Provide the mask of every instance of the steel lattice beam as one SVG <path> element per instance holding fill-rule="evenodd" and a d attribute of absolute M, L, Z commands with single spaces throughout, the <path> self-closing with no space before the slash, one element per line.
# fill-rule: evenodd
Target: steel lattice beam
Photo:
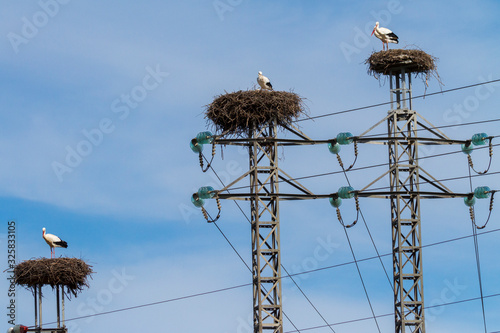
<path fill-rule="evenodd" d="M 253 308 L 254 332 L 259 333 L 265 330 L 278 333 L 283 332 L 282 291 L 281 282 L 280 228 L 279 223 L 279 199 L 272 194 L 279 194 L 279 173 L 276 141 L 270 142 L 255 140 L 249 147 L 250 204 L 251 210 L 252 256 L 253 288 Z M 276 122 L 272 122 L 262 130 L 251 130 L 250 138 L 276 138 Z M 261 196 L 269 197 L 267 201 L 262 200 Z"/>
<path fill-rule="evenodd" d="M 390 196 L 392 234 L 395 314 L 395 333 L 401 333 L 415 332 L 420 333 L 425 332 L 423 281 L 421 241 L 420 202 L 419 190 L 420 178 L 420 170 L 418 164 L 417 125 L 417 113 L 411 109 L 411 73 L 405 73 L 404 67 L 391 73 L 391 100 L 393 108 L 389 113 L 387 120 L 388 129 L 389 171 L 390 189 L 398 193 L 405 192 L 409 194 L 406 198 L 399 194 Z"/>

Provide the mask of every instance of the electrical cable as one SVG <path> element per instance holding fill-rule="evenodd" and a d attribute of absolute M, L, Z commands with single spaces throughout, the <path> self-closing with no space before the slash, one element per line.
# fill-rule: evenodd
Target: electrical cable
<path fill-rule="evenodd" d="M 378 258 L 386 276 L 390 286 L 392 291 L 394 291 L 394 287 L 390 279 L 387 271 L 384 265 L 377 247 L 371 233 L 367 223 L 361 210 L 360 208 L 359 212 L 361 216 L 373 246 L 376 252 Z M 351 186 L 351 184 L 348 178 L 346 171 L 342 165 L 343 172 L 349 186 Z"/>
<path fill-rule="evenodd" d="M 378 258 L 382 266 L 387 279 L 390 286 L 392 291 L 394 291 L 394 287 L 392 282 L 389 276 L 384 264 L 383 263 L 382 258 L 376 246 L 375 245 L 374 240 L 369 229 L 363 214 L 360 210 L 360 212 L 361 216 L 368 233 L 376 252 Z"/>
<path fill-rule="evenodd" d="M 252 270 L 244 260 L 242 257 L 223 232 L 218 225 L 214 222 L 213 222 L 216 226 L 219 231 L 223 236 L 226 240 L 233 250 L 238 256 L 250 272 L 252 274 L 253 274 Z M 298 332 L 300 332 L 296 326 L 293 322 L 283 310 L 283 314 L 297 331 Z M 224 183 L 222 181 L 210 164 L 209 163 L 210 168 L 214 173 L 223 186 L 225 187 Z M 249 223 L 250 221 L 247 216 L 237 202 L 235 201 L 236 204 L 247 220 Z M 267 292 L 266 288 L 262 287 L 266 292 L 267 294 Z M 203 154 L 203 156 L 206 161 L 206 158 Z M 307 297 L 306 298 L 309 300 Z M 314 306 L 313 307 L 316 309 Z"/>
<path fill-rule="evenodd" d="M 334 112 L 316 116 L 296 120 L 293 122 L 298 122 L 326 117 L 332 116 L 340 114 L 363 110 L 372 108 L 380 106 L 388 105 L 392 103 L 391 101 L 387 102 L 384 102 L 361 107 Z M 486 81 L 479 83 L 467 85 L 431 93 L 416 96 L 412 96 L 411 99 L 417 99 L 435 95 L 439 94 L 443 94 L 459 90 L 465 89 L 482 85 L 491 84 L 491 83 L 500 82 L 500 79 L 496 79 L 494 80 Z M 407 100 L 411 98 L 403 98 L 402 101 Z"/>
<path fill-rule="evenodd" d="M 452 305 L 469 302 L 474 301 L 480 299 L 480 297 L 471 298 L 457 301 L 440 304 L 429 306 L 424 307 L 424 309 L 430 309 L 439 307 Z M 353 323 L 372 319 L 372 317 L 363 317 L 365 318 L 360 318 L 346 321 L 328 324 L 334 326 Z M 313 330 L 326 327 L 324 326 L 316 326 L 314 327 L 302 328 L 302 331 L 306 331 Z M 393 313 L 387 313 L 382 315 L 378 315 L 377 318 L 392 316 L 395 314 Z M 489 295 L 484 298 L 491 298 L 500 296 L 500 293 Z M 292 333 L 297 332 L 292 330 L 283 333 Z M 497 333 L 500 331 L 490 332 L 491 333 Z"/>
<path fill-rule="evenodd" d="M 380 328 L 373 309 L 369 296 L 359 266 L 347 231 L 347 227 L 343 226 L 343 228 L 353 257 L 364 291 L 374 320 L 376 324 L 377 328 L 380 333 Z M 370 236 L 371 240 L 384 271 L 393 290 L 394 290 L 391 283 L 385 268 L 380 257 L 378 250 L 375 244 L 365 220 L 363 216 L 364 224 Z M 345 177 L 350 187 L 350 182 L 348 178 L 347 173 L 342 164 L 341 165 L 342 169 Z M 359 213 L 361 210 L 359 208 Z"/>
<path fill-rule="evenodd" d="M 305 294 L 301 288 L 298 285 L 293 278 L 288 272 L 282 264 L 281 268 L 282 267 L 287 275 L 287 277 L 289 277 L 297 287 L 299 290 L 311 305 L 319 315 L 321 318 L 330 329 L 331 331 L 335 333 L 334 329 L 328 324 L 327 320 L 323 317 L 319 311 Z"/>
<path fill-rule="evenodd" d="M 290 277 L 291 279 L 298 289 L 302 294 L 317 313 L 324 322 L 327 323 L 326 319 L 324 317 L 319 311 L 309 298 L 304 292 L 298 285 L 294 279 Z M 245 217 L 247 221 L 251 224 L 251 222 L 247 215 L 245 214 L 243 210 L 236 201 L 234 201 L 238 207 Z M 221 183 L 224 188 L 226 186 L 225 185 L 220 178 L 216 172 L 212 167 L 210 167 L 218 179 Z M 289 273 L 288 272 L 282 263 L 281 266 L 286 273 L 287 274 Z M 235 248 L 234 248 L 231 243 L 231 246 L 236 253 L 238 253 Z M 287 317 L 287 318 L 292 324 L 295 328 L 295 326 L 291 320 Z M 247 267 L 250 271 L 252 274 L 252 272 L 246 263 L 244 262 Z M 330 327 L 331 330 L 335 333 L 335 331 Z M 229 243 L 229 241 L 224 235 L 224 236 Z M 238 255 L 243 261 L 243 260 L 239 254 Z M 286 316 L 285 312 L 282 313 Z M 223 232 L 219 229 L 221 233 Z M 228 192 L 229 194 L 229 190 L 227 190 Z"/>
<path fill-rule="evenodd" d="M 363 287 L 364 292 L 368 302 L 370 309 L 372 313 L 372 317 L 374 320 L 377 327 L 379 333 L 381 333 L 381 331 L 372 305 L 362 276 L 358 263 L 356 259 L 355 253 L 354 253 L 352 245 L 348 235 L 347 228 L 344 227 L 343 229 L 345 233 L 355 264 Z"/>
<path fill-rule="evenodd" d="M 339 174 L 343 173 L 343 170 L 328 172 L 306 176 L 302 176 L 289 179 L 291 181 L 295 181 L 314 178 L 333 175 Z M 464 153 L 460 150 L 455 151 L 424 156 L 414 159 L 419 161 L 432 158 L 439 157 L 456 154 L 462 154 Z M 385 163 L 375 164 L 363 167 L 353 168 L 349 171 L 359 171 L 374 168 L 386 166 L 390 165 L 386 161 Z M 243 185 L 245 186 L 233 187 L 232 190 L 237 190 L 251 188 L 247 185 Z M 484 149 L 488 149 L 488 146 L 478 147 L 475 149 L 479 150 Z M 409 162 L 409 160 L 404 160 L 400 162 L 403 163 Z M 285 182 L 284 180 L 280 180 L 276 181 L 279 183 Z M 500 146 L 500 144 L 494 144 L 493 147 Z M 497 135 L 493 137 L 498 137 Z"/>
<path fill-rule="evenodd" d="M 66 319 L 64 321 L 70 321 L 119 312 L 161 304 L 187 299 L 207 295 L 230 290 L 251 286 L 252 282 L 214 290 L 179 297 L 160 301 L 122 308 L 99 313 Z M 298 273 L 290 274 L 288 277 L 300 275 L 343 266 L 355 263 L 352 261 L 311 270 Z M 422 248 L 430 247 L 447 243 L 462 240 L 473 236 L 471 235 L 464 236 L 423 245 Z M 452 302 L 443 304 L 425 307 L 427 308 L 431 308 L 476 300 L 480 299 L 480 297 L 472 299 Z M 476 234 L 480 236 L 492 233 L 499 232 L 500 228 L 478 233 Z M 360 259 L 356 260 L 360 262 L 377 259 L 377 256 Z M 492 297 L 500 296 L 500 294 L 493 294 L 495 295 L 484 296 L 484 299 Z M 384 316 L 393 315 L 392 313 L 390 314 L 376 316 L 379 318 Z M 381 255 L 383 257 L 393 255 L 390 253 Z M 44 323 L 44 325 L 49 325 L 57 322 L 50 322 L 48 323 Z M 373 319 L 371 317 L 362 320 Z M 329 324 L 333 326 L 338 324 Z M 296 330 L 291 332 L 297 332 Z"/>
<path fill-rule="evenodd" d="M 240 288 L 253 285 L 251 283 L 247 283 L 226 288 L 216 289 L 211 291 L 188 295 L 156 302 L 149 303 L 103 312 L 71 318 L 65 320 L 66 322 L 104 315 L 116 313 L 135 309 L 182 300 L 216 293 Z M 478 300 L 481 298 L 479 296 L 474 298 L 466 299 L 457 301 L 429 306 L 426 306 L 425 309 L 435 308 L 437 307 L 453 305 Z M 333 326 L 356 322 L 368 320 L 372 319 L 372 317 L 367 317 L 347 321 L 328 324 L 328 326 Z M 307 328 L 303 328 L 300 330 L 304 331 L 326 327 L 327 325 L 319 326 Z M 482 298 L 491 298 L 500 296 L 500 292 L 496 294 L 487 295 Z M 392 313 L 379 315 L 375 316 L 378 318 L 395 315 Z M 58 322 L 47 322 L 42 325 L 47 325 L 55 324 Z M 297 330 L 283 332 L 286 333 L 301 332 Z M 31 328 L 36 326 L 28 326 Z M 490 333 L 496 333 L 495 331 Z"/>
<path fill-rule="evenodd" d="M 66 322 L 71 321 L 104 315 L 136 309 L 146 307 L 178 301 L 207 295 L 236 289 L 244 287 L 251 286 L 253 283 L 245 283 L 247 284 L 242 284 L 234 286 L 203 292 L 198 293 L 165 300 L 143 304 L 134 306 L 102 312 L 66 319 L 65 320 Z M 58 323 L 56 322 L 51 322 L 47 323 L 44 323 L 44 325 L 48 325 Z M 29 327 L 35 327 L 34 325 Z"/>
<path fill-rule="evenodd" d="M 479 284 L 482 312 L 484 329 L 485 333 L 487 333 L 487 329 L 485 311 L 482 282 L 481 269 L 479 252 L 479 248 L 477 234 L 477 230 L 475 222 L 473 216 L 474 213 L 473 206 L 471 206 L 471 218 L 472 216 L 471 222 L 474 245 L 476 264 L 477 271 Z M 471 171 L 472 167 L 469 163 L 468 172 L 469 170 L 469 176 L 470 190 L 472 193 L 473 189 Z"/>
<path fill-rule="evenodd" d="M 356 199 L 356 209 L 358 215 L 355 222 L 350 225 L 345 225 L 342 221 L 339 208 L 337 206 L 337 213 L 339 221 L 341 224 L 345 233 L 351 253 L 353 257 L 360 280 L 367 300 L 374 320 L 376 325 L 379 332 L 380 333 L 380 328 L 377 320 L 375 314 L 373 307 L 371 303 L 369 295 L 360 269 L 348 234 L 347 229 L 355 225 L 357 222 L 359 216 L 360 210 L 358 203 L 357 196 Z M 342 162 L 339 157 L 339 163 L 343 171 L 345 178 L 350 186 L 350 182 L 348 178 L 347 173 Z M 372 237 L 372 243 L 375 248 L 377 255 L 379 255 L 378 251 Z M 371 235 L 365 220 L 365 225 L 371 237 Z M 385 266 L 382 264 L 383 268 L 385 272 Z M 380 260 L 381 264 L 383 262 Z"/>
<path fill-rule="evenodd" d="M 306 271 L 292 274 L 291 276 L 295 276 L 298 275 L 311 273 L 329 269 L 336 268 L 352 264 L 354 264 L 354 260 L 349 262 L 346 262 L 338 264 L 327 266 L 322 267 Z M 424 245 L 422 245 L 422 249 L 435 246 L 466 239 L 473 236 L 471 235 L 463 236 L 447 240 L 437 242 Z M 361 259 L 356 260 L 360 262 L 373 260 L 378 258 L 378 256 L 373 256 L 372 257 L 368 257 Z M 489 233 L 498 232 L 500 231 L 500 228 L 480 233 L 477 235 L 484 235 Z M 391 256 L 392 253 L 381 254 L 380 257 L 384 257 Z"/>
<path fill-rule="evenodd" d="M 455 177 L 447 178 L 436 180 L 439 182 L 444 182 L 458 180 L 469 178 L 469 176 L 459 176 Z M 472 175 L 471 177 L 476 177 L 489 176 L 493 175 L 500 174 L 500 171 L 494 171 L 496 172 L 491 172 L 485 175 L 483 174 Z M 377 191 L 387 189 L 391 189 L 389 188 L 391 187 L 387 186 L 386 187 L 382 187 L 371 189 L 373 191 Z M 421 181 L 417 183 L 414 183 L 420 185 L 431 183 L 431 181 Z"/>
<path fill-rule="evenodd" d="M 298 285 L 294 279 L 290 277 L 293 282 L 298 289 L 302 294 L 317 313 L 324 322 L 327 323 L 326 319 L 324 317 L 319 311 L 309 298 L 304 292 Z M 245 217 L 247 221 L 251 224 L 251 222 L 247 215 L 236 201 L 234 201 L 238 207 L 239 209 Z M 212 171 L 216 176 L 224 188 L 226 186 L 225 185 L 216 172 L 212 167 L 210 167 Z M 286 273 L 287 274 L 289 273 L 288 272 L 282 263 L 281 266 Z M 292 324 L 295 328 L 295 326 L 291 320 L 287 317 L 287 318 Z M 231 247 L 233 247 L 233 250 L 237 253 L 236 249 L 231 244 Z M 335 333 L 332 327 L 330 329 Z M 248 269 L 249 268 L 247 264 L 245 263 Z M 285 312 L 282 313 L 286 316 Z M 227 238 L 225 239 L 229 242 Z M 239 254 L 237 255 L 241 258 Z M 229 193 L 229 190 L 226 191 Z M 206 159 L 205 155 L 204 158 Z M 251 269 L 250 272 L 252 273 Z"/>
<path fill-rule="evenodd" d="M 289 180 L 298 180 L 317 177 L 328 175 L 337 174 L 341 172 L 335 171 L 337 172 L 333 172 L 315 175 L 302 177 L 298 177 Z M 468 176 L 459 176 L 455 177 L 438 179 L 437 181 L 439 182 L 443 182 L 459 180 L 464 179 L 470 177 Z M 472 177 L 477 177 L 490 176 L 500 174 L 500 171 L 493 171 L 495 172 L 490 172 L 487 174 L 480 174 L 472 175 Z M 376 191 L 390 189 L 389 185 L 384 187 L 374 188 L 370 190 L 372 191 Z M 421 185 L 431 183 L 431 181 L 427 181 L 423 180 L 425 181 L 421 181 L 417 184 Z M 236 189 L 242 189 L 247 188 L 247 186 L 243 186 Z"/>
<path fill-rule="evenodd" d="M 420 131 L 426 131 L 436 129 L 440 129 L 447 128 L 464 126 L 475 125 L 485 123 L 489 123 L 496 122 L 500 121 L 500 118 L 493 118 L 495 119 L 484 120 L 459 124 L 454 124 L 446 125 L 436 126 L 425 128 L 417 129 L 419 128 L 412 130 L 418 133 Z M 380 134 L 376 134 L 364 135 L 363 138 L 366 137 L 375 137 L 385 135 L 388 133 L 382 133 Z M 493 137 L 497 137 L 499 136 L 495 136 Z"/>
<path fill-rule="evenodd" d="M 217 222 L 213 222 L 216 226 L 219 231 L 223 236 L 229 244 L 233 250 L 238 256 L 250 272 L 251 274 L 252 272 L 252 271 L 250 267 L 248 265 L 243 259 L 239 253 L 232 244 L 223 232 L 216 223 Z M 283 314 L 286 318 L 298 332 L 300 332 L 298 329 L 285 312 L 284 310 L 283 313 Z M 264 287 L 263 289 L 267 292 L 267 291 Z"/>
<path fill-rule="evenodd" d="M 481 302 L 483 321 L 484 329 L 485 333 L 487 333 L 487 329 L 486 318 L 484 301 L 483 292 L 482 278 L 480 261 L 479 248 L 477 236 L 477 230 L 474 224 L 472 224 L 472 228 L 474 244 L 476 260 L 477 269 L 479 284 Z"/>

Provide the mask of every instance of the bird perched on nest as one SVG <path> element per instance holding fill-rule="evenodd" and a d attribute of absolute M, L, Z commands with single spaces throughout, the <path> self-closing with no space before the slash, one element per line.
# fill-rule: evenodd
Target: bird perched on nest
<path fill-rule="evenodd" d="M 51 257 L 52 259 L 55 255 L 55 247 L 60 247 L 67 248 L 68 246 L 67 242 L 66 242 L 62 240 L 58 237 L 52 234 L 46 234 L 46 229 L 45 227 L 41 230 L 43 230 L 43 237 L 46 242 L 50 247 L 51 251 Z"/>
<path fill-rule="evenodd" d="M 375 34 L 375 36 L 381 40 L 383 44 L 383 50 L 385 50 L 385 46 L 387 46 L 387 51 L 388 49 L 388 43 L 394 43 L 398 44 L 398 36 L 395 34 L 389 29 L 383 27 L 379 27 L 379 22 L 376 22 L 376 23 L 371 35 Z"/>
<path fill-rule="evenodd" d="M 272 85 L 267 77 L 263 75 L 261 71 L 259 71 L 257 81 L 261 88 L 261 90 L 273 90 Z"/>

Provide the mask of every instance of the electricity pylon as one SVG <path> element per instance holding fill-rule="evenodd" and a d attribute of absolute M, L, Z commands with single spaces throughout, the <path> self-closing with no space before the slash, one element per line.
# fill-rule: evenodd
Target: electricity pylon
<path fill-rule="evenodd" d="M 467 141 L 451 140 L 412 108 L 411 65 L 389 69 L 391 108 L 386 117 L 355 139 L 359 142 L 382 143 L 388 145 L 389 169 L 385 173 L 360 191 L 359 196 L 372 197 L 382 196 L 390 199 L 391 215 L 393 271 L 394 293 L 395 333 L 425 333 L 422 251 L 420 201 L 421 197 L 428 198 L 463 197 L 467 195 L 454 193 L 433 177 L 419 165 L 418 146 L 428 144 L 465 144 Z M 390 191 L 386 193 L 378 193 L 370 192 L 369 188 L 376 182 L 389 174 Z M 387 123 L 388 135 L 385 139 L 366 136 L 372 129 L 385 122 Z M 439 191 L 421 191 L 420 187 L 422 182 Z"/>

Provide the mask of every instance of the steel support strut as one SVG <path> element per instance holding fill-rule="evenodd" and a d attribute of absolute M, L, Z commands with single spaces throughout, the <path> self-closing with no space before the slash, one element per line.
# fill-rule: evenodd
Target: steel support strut
<path fill-rule="evenodd" d="M 276 140 L 266 142 L 265 138 L 276 139 L 277 122 L 272 120 L 269 125 L 261 130 L 251 129 L 248 137 L 265 139 L 253 141 L 249 146 L 250 176 L 251 231 L 252 237 L 252 261 L 253 283 L 253 308 L 254 332 L 259 333 L 265 331 L 283 333 L 282 291 L 281 282 L 280 232 L 279 223 L 279 199 L 274 195 L 279 193 L 278 183 L 279 175 L 277 152 L 277 144 Z M 260 197 L 270 198 L 266 201 Z"/>
<path fill-rule="evenodd" d="M 390 72 L 391 96 L 391 108 L 387 121 L 388 127 L 389 171 L 389 175 L 391 191 L 399 193 L 407 193 L 404 197 L 399 194 L 390 196 L 391 208 L 392 244 L 394 281 L 395 333 L 407 333 L 412 332 L 425 333 L 421 237 L 420 205 L 419 186 L 418 146 L 415 140 L 417 136 L 417 113 L 411 109 L 411 73 L 406 73 L 404 67 Z"/>

